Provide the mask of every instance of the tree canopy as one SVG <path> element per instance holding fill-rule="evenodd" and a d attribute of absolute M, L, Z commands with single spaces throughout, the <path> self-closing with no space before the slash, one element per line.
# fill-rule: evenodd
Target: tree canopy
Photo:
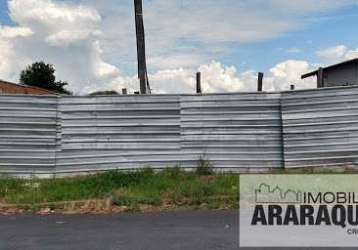
<path fill-rule="evenodd" d="M 55 70 L 54 66 L 50 64 L 47 64 L 41 61 L 42 62 L 36 62 L 28 66 L 25 70 L 21 71 L 20 78 L 20 82 L 27 85 L 39 87 L 45 89 L 63 94 L 70 94 L 72 93 L 64 88 L 69 84 L 66 82 L 60 81 L 56 81 Z"/>

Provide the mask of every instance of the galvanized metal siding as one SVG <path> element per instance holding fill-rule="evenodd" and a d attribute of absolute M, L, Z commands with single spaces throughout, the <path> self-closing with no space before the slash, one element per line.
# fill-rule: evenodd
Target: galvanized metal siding
<path fill-rule="evenodd" d="M 348 165 L 354 164 L 358 157 L 358 88 L 335 88 L 333 89 L 327 89 L 291 92 L 283 93 L 282 98 L 283 129 L 284 135 L 284 146 L 285 164 L 286 168 L 327 166 Z"/>
<path fill-rule="evenodd" d="M 216 168 L 275 168 L 283 166 L 282 149 L 280 102 L 280 94 L 237 94 L 215 95 L 193 96 L 181 96 L 181 130 L 182 140 L 181 144 L 182 152 L 185 156 L 190 156 L 193 161 L 197 161 L 201 157 L 210 161 Z"/>
<path fill-rule="evenodd" d="M 57 97 L 51 97 L 12 96 L 1 96 L 0 97 L 0 173 L 25 174 L 31 174 L 52 173 L 55 169 L 56 140 L 57 126 Z"/>
<path fill-rule="evenodd" d="M 210 160 L 216 168 L 261 168 L 288 167 L 331 166 L 357 164 L 358 154 L 358 87 L 352 87 L 267 94 L 263 93 L 208 95 L 199 96 L 181 95 L 90 97 L 0 96 L 0 173 L 26 174 L 53 173 L 67 174 L 88 171 L 137 168 L 148 166 L 161 168 L 178 164 L 184 167 L 195 167 L 200 157 Z"/>
<path fill-rule="evenodd" d="M 180 163 L 180 113 L 179 96 L 125 96 L 88 98 L 74 97 L 61 97 L 59 108 L 62 126 L 61 141 L 61 151 L 57 156 L 57 172 L 68 172 L 101 170 L 123 168 L 139 168 L 147 166 L 158 167 L 164 167 Z"/>

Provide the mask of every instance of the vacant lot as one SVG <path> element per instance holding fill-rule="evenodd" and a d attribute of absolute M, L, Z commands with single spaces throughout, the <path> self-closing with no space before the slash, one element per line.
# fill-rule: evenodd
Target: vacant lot
<path fill-rule="evenodd" d="M 170 168 L 157 172 L 149 168 L 134 172 L 112 171 L 94 175 L 68 178 L 40 179 L 22 179 L 6 177 L 0 177 L 0 214 L 31 212 L 50 213 L 54 212 L 67 213 L 106 213 L 152 211 L 162 211 L 184 209 L 231 209 L 239 207 L 239 174 L 228 173 L 224 174 L 214 173 L 208 162 L 202 161 L 194 172 L 186 172 L 178 167 Z M 282 169 L 269 171 L 270 173 L 301 174 L 325 174 L 329 173 L 334 174 L 357 174 L 356 170 L 342 168 L 336 169 L 311 169 L 284 170 Z"/>
<path fill-rule="evenodd" d="M 135 172 L 123 172 L 115 171 L 94 175 L 80 177 L 57 179 L 48 179 L 44 180 L 36 179 L 25 180 L 6 177 L 0 178 L 0 196 L 2 207 L 20 208 L 24 211 L 35 212 L 45 208 L 53 210 L 71 207 L 75 210 L 77 205 L 83 203 L 80 207 L 89 206 L 96 210 L 108 209 L 108 206 L 120 208 L 126 211 L 137 211 L 149 209 L 168 210 L 181 207 L 222 209 L 223 208 L 234 208 L 238 206 L 238 194 L 239 176 L 235 174 L 213 174 L 206 169 L 193 172 L 185 172 L 177 168 L 169 168 L 163 171 L 155 172 L 149 168 Z M 90 201 L 96 201 L 91 206 Z"/>

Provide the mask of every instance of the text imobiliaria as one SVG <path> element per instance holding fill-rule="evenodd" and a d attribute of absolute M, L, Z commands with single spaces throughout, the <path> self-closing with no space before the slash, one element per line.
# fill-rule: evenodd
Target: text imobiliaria
<path fill-rule="evenodd" d="M 319 193 L 303 192 L 300 204 L 269 203 L 265 204 L 256 204 L 252 218 L 251 226 L 288 226 L 292 225 L 297 226 L 322 226 L 327 225 L 338 226 L 344 228 L 348 226 L 358 226 L 358 193 L 352 192 L 319 192 Z"/>

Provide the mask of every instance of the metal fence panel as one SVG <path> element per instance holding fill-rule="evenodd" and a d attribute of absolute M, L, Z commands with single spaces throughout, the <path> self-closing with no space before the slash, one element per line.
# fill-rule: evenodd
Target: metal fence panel
<path fill-rule="evenodd" d="M 103 97 L 61 97 L 59 108 L 62 128 L 61 139 L 61 151 L 57 157 L 57 172 L 71 172 L 99 170 L 129 168 L 141 168 L 146 166 L 161 167 L 177 163 L 181 160 L 180 155 L 180 108 L 178 96 L 166 96 L 125 96 Z"/>
<path fill-rule="evenodd" d="M 280 94 L 265 94 L 257 93 L 255 94 L 235 94 L 215 95 L 193 96 L 181 96 L 181 143 L 182 153 L 191 156 L 191 159 L 196 161 L 202 157 L 206 160 L 210 160 L 214 167 L 221 168 L 272 168 L 283 167 L 282 150 L 280 103 Z"/>
<path fill-rule="evenodd" d="M 0 173 L 7 173 L 23 175 L 54 173 L 55 169 L 56 142 L 57 126 L 57 104 L 58 98 L 54 97 L 11 96 L 0 96 Z"/>
<path fill-rule="evenodd" d="M 0 173 L 23 174 L 70 174 L 80 172 L 114 169 L 129 169 L 147 167 L 162 168 L 178 164 L 184 167 L 195 167 L 199 158 L 210 160 L 216 168 L 279 168 L 284 166 L 288 168 L 346 165 L 356 164 L 358 157 L 358 87 L 350 87 L 276 93 L 255 93 L 200 95 L 170 95 L 82 97 L 8 96 L 0 96 Z"/>
<path fill-rule="evenodd" d="M 286 168 L 310 167 L 325 166 L 352 165 L 358 158 L 358 88 L 355 87 L 351 88 L 338 88 L 291 92 L 282 93 L 282 108 L 284 140 L 284 146 L 285 164 Z"/>

